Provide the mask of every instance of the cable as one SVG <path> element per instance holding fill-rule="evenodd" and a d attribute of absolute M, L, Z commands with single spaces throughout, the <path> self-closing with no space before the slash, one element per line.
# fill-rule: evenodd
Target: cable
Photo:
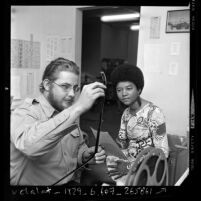
<path fill-rule="evenodd" d="M 99 122 L 98 126 L 97 135 L 95 147 L 95 151 L 93 155 L 84 163 L 75 169 L 70 172 L 66 175 L 50 186 L 54 186 L 67 177 L 73 173 L 77 171 L 87 164 L 93 157 L 94 159 L 95 154 L 98 152 L 99 140 L 100 132 L 102 123 L 102 119 L 104 110 L 105 100 L 105 96 L 104 96 L 102 101 L 101 102 L 101 109 L 99 118 Z M 107 82 L 105 74 L 102 70 L 101 72 L 100 72 L 103 83 L 103 84 L 107 85 Z"/>
<path fill-rule="evenodd" d="M 70 175 L 84 166 L 95 156 L 95 153 L 94 153 L 91 158 L 90 158 L 84 163 L 80 166 L 73 170 L 63 177 L 53 184 L 50 186 L 54 186 L 64 179 Z"/>

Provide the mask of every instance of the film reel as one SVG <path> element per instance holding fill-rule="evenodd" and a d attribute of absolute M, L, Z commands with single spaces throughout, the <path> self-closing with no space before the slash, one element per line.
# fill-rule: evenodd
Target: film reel
<path fill-rule="evenodd" d="M 145 149 L 144 149 L 137 157 L 135 162 L 129 172 L 127 176 L 126 183 L 125 185 L 130 186 L 167 186 L 168 184 L 168 164 L 165 155 L 162 150 L 157 148 L 150 147 Z"/>

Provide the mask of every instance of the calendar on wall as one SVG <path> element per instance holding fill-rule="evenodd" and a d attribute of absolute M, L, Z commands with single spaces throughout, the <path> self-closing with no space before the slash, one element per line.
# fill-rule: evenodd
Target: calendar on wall
<path fill-rule="evenodd" d="M 30 40 L 12 39 L 11 40 L 11 92 L 10 94 L 14 101 L 22 99 L 28 96 L 30 97 L 34 95 L 36 92 L 37 86 L 35 86 L 35 83 L 38 82 L 38 74 L 40 70 L 41 48 L 41 43 L 39 42 L 35 42 L 33 39 L 33 34 L 30 34 Z"/>
<path fill-rule="evenodd" d="M 11 39 L 11 68 L 24 68 L 35 69 L 39 69 L 40 67 L 40 42 L 36 42 L 24 40 L 15 39 Z"/>

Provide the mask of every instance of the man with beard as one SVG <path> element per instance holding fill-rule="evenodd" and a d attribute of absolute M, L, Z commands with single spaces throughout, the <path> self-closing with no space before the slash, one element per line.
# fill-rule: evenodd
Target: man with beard
<path fill-rule="evenodd" d="M 77 121 L 80 115 L 90 109 L 96 99 L 105 95 L 104 90 L 106 87 L 102 83 L 96 82 L 84 86 L 80 94 L 79 79 L 79 67 L 73 62 L 63 58 L 57 58 L 51 62 L 45 69 L 40 86 L 41 95 L 37 98 L 28 98 L 17 108 L 13 112 L 11 116 L 11 134 L 10 143 L 11 147 L 10 162 L 10 185 L 52 185 L 73 170 L 88 160 L 94 153 L 94 147 L 87 147 Z M 59 182 L 57 185 L 74 185 L 79 184 L 80 172 L 75 172 Z M 100 146 L 92 162 L 101 163 L 105 161 L 105 152 Z"/>

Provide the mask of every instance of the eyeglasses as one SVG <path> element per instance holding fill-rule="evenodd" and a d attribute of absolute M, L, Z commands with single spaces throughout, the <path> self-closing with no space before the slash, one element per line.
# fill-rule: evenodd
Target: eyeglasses
<path fill-rule="evenodd" d="M 69 92 L 72 88 L 74 92 L 79 92 L 80 88 L 78 85 L 75 85 L 73 86 L 69 84 L 59 84 L 53 81 L 50 82 L 52 82 L 63 89 L 64 92 Z"/>

